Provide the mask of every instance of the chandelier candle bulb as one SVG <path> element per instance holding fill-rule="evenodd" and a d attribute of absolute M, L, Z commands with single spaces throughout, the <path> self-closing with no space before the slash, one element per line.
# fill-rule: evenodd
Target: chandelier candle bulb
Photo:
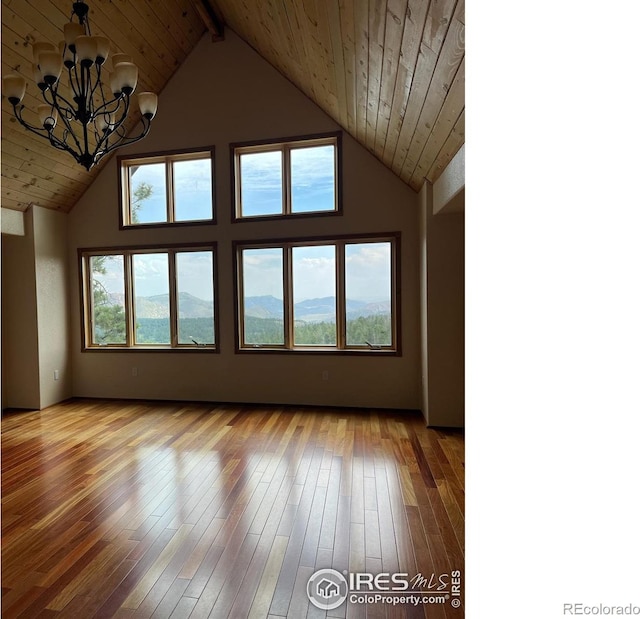
<path fill-rule="evenodd" d="M 35 95 L 44 102 L 40 106 L 30 105 L 27 113 L 37 111 L 39 123 L 31 124 L 23 118 L 26 106 L 23 102 L 26 90 L 26 79 L 17 73 L 3 77 L 3 92 L 13 107 L 15 118 L 25 129 L 45 139 L 56 149 L 69 154 L 88 171 L 104 157 L 116 149 L 143 139 L 148 133 L 157 109 L 157 94 L 144 92 L 138 96 L 141 118 L 136 115 L 130 120 L 141 120 L 141 127 L 129 132 L 129 127 L 140 127 L 132 122 L 127 122 L 131 106 L 131 95 L 137 86 L 138 68 L 127 54 L 115 53 L 111 55 L 112 71 L 101 71 L 110 54 L 110 42 L 105 36 L 92 36 L 89 21 L 89 5 L 82 1 L 72 3 L 71 21 L 63 27 L 64 41 L 57 46 L 49 42 L 41 41 L 33 43 L 33 77 L 40 92 Z M 102 80 L 110 78 L 111 95 Z"/>
<path fill-rule="evenodd" d="M 128 62 L 122 62 L 115 65 L 114 69 L 122 91 L 129 96 L 134 91 L 137 84 L 138 73 L 138 69 L 135 64 Z"/>
<path fill-rule="evenodd" d="M 82 66 L 90 67 L 95 62 L 97 55 L 97 43 L 94 37 L 82 35 L 84 36 L 78 36 L 75 43 L 77 56 Z"/>
<path fill-rule="evenodd" d="M 138 102 L 140 110 L 143 116 L 150 120 L 154 118 L 157 108 L 158 99 L 156 93 L 146 92 L 142 92 L 138 94 Z"/>
<path fill-rule="evenodd" d="M 47 84 L 52 85 L 59 79 L 62 69 L 62 57 L 58 51 L 44 51 L 40 53 L 39 61 L 39 65 L 45 81 Z"/>
<path fill-rule="evenodd" d="M 57 122 L 57 110 L 51 108 L 51 106 L 42 104 L 38 106 L 37 110 L 42 126 L 49 131 L 53 129 Z"/>
<path fill-rule="evenodd" d="M 41 69 L 35 62 L 32 66 L 34 80 L 38 87 L 43 90 L 47 88 L 46 82 L 45 84 L 44 79 Z"/>
<path fill-rule="evenodd" d="M 111 75 L 110 82 L 110 87 L 114 97 L 119 98 L 122 93 L 122 89 L 120 76 L 113 71 Z"/>
<path fill-rule="evenodd" d="M 70 49 L 72 53 L 76 54 L 76 49 L 75 45 L 77 37 L 85 35 L 85 29 L 80 23 L 71 22 L 64 25 L 63 29 L 64 37 L 66 44 Z"/>
<path fill-rule="evenodd" d="M 25 94 L 26 88 L 26 81 L 23 76 L 16 74 L 12 74 L 3 78 L 3 89 L 7 97 L 12 104 L 15 105 L 21 102 Z"/>
<path fill-rule="evenodd" d="M 105 62 L 108 57 L 110 49 L 110 44 L 109 40 L 105 37 L 101 36 L 94 37 L 97 45 L 97 49 L 96 64 L 101 66 Z"/>

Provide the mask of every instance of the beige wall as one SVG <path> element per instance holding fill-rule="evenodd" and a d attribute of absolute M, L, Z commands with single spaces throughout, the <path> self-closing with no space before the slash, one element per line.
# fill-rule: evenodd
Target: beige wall
<path fill-rule="evenodd" d="M 70 397 L 71 378 L 68 324 L 68 271 L 65 215 L 33 205 L 24 215 L 24 236 L 2 235 L 2 407 L 40 409 Z M 54 370 L 58 370 L 58 380 L 54 380 Z"/>
<path fill-rule="evenodd" d="M 433 214 L 440 214 L 458 212 L 463 212 L 465 203 L 465 145 L 463 145 L 433 185 Z"/>
<path fill-rule="evenodd" d="M 465 326 L 464 283 L 464 238 L 465 228 L 464 213 L 433 214 L 432 186 L 426 183 L 420 194 L 421 208 L 421 243 L 423 250 L 421 273 L 422 335 L 423 348 L 422 355 L 423 372 L 422 405 L 428 425 L 444 427 L 463 427 L 465 406 L 465 361 L 464 330 Z"/>
<path fill-rule="evenodd" d="M 215 144 L 216 166 L 218 225 L 174 229 L 118 230 L 117 162 L 111 160 L 69 216 L 69 263 L 71 267 L 71 291 L 73 394 L 80 396 L 189 399 L 200 400 L 410 408 L 420 408 L 420 340 L 418 236 L 418 196 L 345 133 L 343 137 L 344 216 L 231 225 L 229 142 L 300 135 L 336 130 L 338 126 L 231 31 L 227 31 L 225 42 L 212 44 L 206 35 L 161 94 L 158 115 L 147 139 L 120 153 L 144 152 Z M 402 316 L 403 356 L 394 358 L 370 358 L 300 355 L 234 355 L 233 285 L 231 243 L 235 239 L 272 238 L 297 236 L 387 232 L 402 232 Z M 77 275 L 77 248 L 196 241 L 218 241 L 220 354 L 122 353 L 80 352 L 79 289 Z M 327 382 L 321 379 L 324 370 L 330 374 Z M 139 374 L 132 376 L 134 366 Z"/>
<path fill-rule="evenodd" d="M 63 214 L 36 206 L 33 210 L 33 221 L 38 324 L 37 324 L 39 363 L 40 408 L 44 408 L 71 396 L 71 377 L 69 340 L 68 275 L 67 252 L 67 217 Z M 57 371 L 57 380 L 53 375 Z"/>
<path fill-rule="evenodd" d="M 38 409 L 40 405 L 40 395 L 38 353 L 38 317 L 37 313 L 33 218 L 31 208 L 24 216 L 24 236 L 2 235 L 2 283 L 1 287 L 2 339 L 2 408 L 17 408 Z"/>
<path fill-rule="evenodd" d="M 423 185 L 419 195 L 419 226 L 420 236 L 419 249 L 420 281 L 419 285 L 420 297 L 420 326 L 421 348 L 421 409 L 427 423 L 429 422 L 429 393 L 428 370 L 429 358 L 428 354 L 427 287 L 427 234 L 426 230 L 427 220 L 427 209 L 428 193 L 431 189 L 429 183 L 425 182 Z"/>

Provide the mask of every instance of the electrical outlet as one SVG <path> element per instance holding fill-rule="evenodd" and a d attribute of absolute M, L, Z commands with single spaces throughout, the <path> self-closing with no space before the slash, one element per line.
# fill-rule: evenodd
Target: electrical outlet
<path fill-rule="evenodd" d="M 329 372 L 328 370 L 324 370 L 322 373 L 322 380 L 324 381 L 328 381 L 329 379 Z"/>
<path fill-rule="evenodd" d="M 132 371 L 131 369 L 132 375 L 133 377 L 137 377 L 138 375 L 138 368 L 136 367 L 132 367 Z"/>
<path fill-rule="evenodd" d="M 53 371 L 53 377 L 55 381 L 59 380 L 59 369 L 58 371 L 57 369 Z"/>

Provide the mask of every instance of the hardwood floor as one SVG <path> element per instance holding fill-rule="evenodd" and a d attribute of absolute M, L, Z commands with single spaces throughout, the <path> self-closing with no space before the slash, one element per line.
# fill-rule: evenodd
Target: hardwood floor
<path fill-rule="evenodd" d="M 465 616 L 454 597 L 432 605 L 346 603 L 333 610 L 321 611 L 308 601 L 306 583 L 316 569 L 332 567 L 340 572 L 399 572 L 426 577 L 444 575 L 448 586 L 452 570 L 462 571 L 462 602 L 464 597 L 464 441 L 462 433 L 426 429 L 421 416 L 403 412 L 90 400 L 72 400 L 42 411 L 7 414 L 2 421 L 2 615 L 3 619 L 53 617 L 142 617 L 201 618 L 404 617 L 455 618 Z M 421 590 L 437 596 L 435 579 Z"/>

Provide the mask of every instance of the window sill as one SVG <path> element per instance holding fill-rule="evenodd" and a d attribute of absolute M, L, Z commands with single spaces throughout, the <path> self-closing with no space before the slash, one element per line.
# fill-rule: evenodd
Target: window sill
<path fill-rule="evenodd" d="M 215 219 L 190 220 L 166 222 L 152 222 L 133 224 L 128 224 L 120 223 L 120 230 L 150 229 L 167 228 L 175 228 L 193 226 L 212 226 L 217 224 L 217 220 Z"/>
<path fill-rule="evenodd" d="M 110 346 L 91 346 L 82 348 L 82 352 L 117 352 L 121 353 L 140 352 L 160 352 L 164 353 L 168 352 L 179 353 L 219 353 L 219 348 L 210 345 L 194 346 L 185 345 L 177 347 L 165 346 L 161 345 L 155 346 L 122 346 L 112 345 Z"/>
<path fill-rule="evenodd" d="M 252 347 L 248 347 L 236 348 L 236 353 L 241 354 L 269 354 L 302 355 L 307 354 L 311 355 L 358 356 L 371 356 L 369 355 L 389 357 L 401 355 L 399 350 L 384 348 L 376 348 L 372 349 L 366 348 L 352 348 L 340 349 L 333 347 L 298 347 L 292 348 L 272 347 L 265 345 Z"/>

